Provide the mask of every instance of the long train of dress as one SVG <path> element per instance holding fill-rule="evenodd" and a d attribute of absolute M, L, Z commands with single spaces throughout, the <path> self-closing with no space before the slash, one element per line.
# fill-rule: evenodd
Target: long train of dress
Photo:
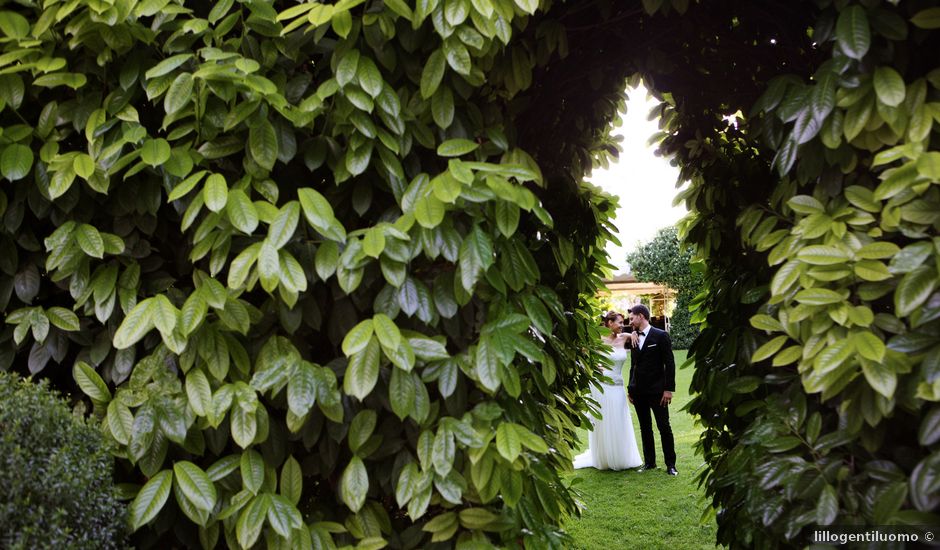
<path fill-rule="evenodd" d="M 602 418 L 593 422 L 594 426 L 588 437 L 589 447 L 585 452 L 577 456 L 574 461 L 574 469 L 592 467 L 599 469 L 622 470 L 641 466 L 643 462 L 637 446 L 631 415 L 624 388 L 622 370 L 627 357 L 626 349 L 619 347 L 612 350 L 609 355 L 613 363 L 613 367 L 603 373 L 614 381 L 614 385 L 601 384 L 602 391 L 592 388 L 592 396 L 598 403 Z"/>

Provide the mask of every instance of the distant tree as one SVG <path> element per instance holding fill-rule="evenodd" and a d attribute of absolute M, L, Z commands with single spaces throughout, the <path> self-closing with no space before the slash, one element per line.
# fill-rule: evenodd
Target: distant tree
<path fill-rule="evenodd" d="M 698 328 L 692 325 L 689 304 L 702 288 L 702 274 L 692 269 L 692 250 L 681 249 L 675 225 L 659 230 L 652 240 L 628 255 L 627 259 L 636 278 L 641 281 L 665 285 L 677 292 L 676 306 L 671 319 L 671 335 L 675 349 L 687 349 L 698 333 Z"/>

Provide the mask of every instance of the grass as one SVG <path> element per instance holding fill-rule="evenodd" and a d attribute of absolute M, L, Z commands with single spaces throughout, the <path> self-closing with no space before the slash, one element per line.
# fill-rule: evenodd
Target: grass
<path fill-rule="evenodd" d="M 569 477 L 577 478 L 575 487 L 581 492 L 584 509 L 582 517 L 570 520 L 565 527 L 575 540 L 575 548 L 586 550 L 610 550 L 621 548 L 667 549 L 715 549 L 715 520 L 703 525 L 699 522 L 706 503 L 694 480 L 704 462 L 694 454 L 693 446 L 699 435 L 690 415 L 680 409 L 689 401 L 688 389 L 692 374 L 692 368 L 676 371 L 676 391 L 670 411 L 670 419 L 676 443 L 678 476 L 672 477 L 665 473 L 658 433 L 655 428 L 658 470 L 640 473 L 633 470 L 621 471 L 599 471 L 592 468 L 577 470 Z M 634 410 L 630 407 L 635 432 L 642 455 L 639 427 Z M 686 359 L 686 351 L 675 351 L 676 365 L 681 365 Z M 582 434 L 582 451 L 587 445 L 587 431 Z"/>

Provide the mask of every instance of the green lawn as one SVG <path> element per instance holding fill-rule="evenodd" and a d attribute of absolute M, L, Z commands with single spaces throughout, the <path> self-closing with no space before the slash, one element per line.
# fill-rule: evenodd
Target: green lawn
<path fill-rule="evenodd" d="M 585 509 L 581 518 L 571 520 L 566 527 L 574 538 L 576 548 L 587 550 L 610 550 L 622 548 L 665 549 L 713 549 L 715 537 L 714 519 L 702 526 L 700 519 L 706 506 L 701 491 L 693 481 L 704 462 L 694 454 L 693 445 L 698 438 L 698 432 L 690 415 L 680 410 L 689 400 L 688 389 L 692 373 L 691 368 L 677 370 L 677 390 L 670 411 L 670 418 L 675 438 L 679 476 L 673 478 L 665 473 L 658 433 L 655 428 L 658 470 L 641 473 L 634 471 L 599 471 L 591 468 L 578 470 L 570 476 L 581 480 L 575 485 L 582 495 Z M 677 367 L 685 361 L 686 351 L 675 351 Z M 641 449 L 639 426 L 631 408 L 637 442 Z M 587 431 L 582 436 L 582 448 L 587 446 Z"/>

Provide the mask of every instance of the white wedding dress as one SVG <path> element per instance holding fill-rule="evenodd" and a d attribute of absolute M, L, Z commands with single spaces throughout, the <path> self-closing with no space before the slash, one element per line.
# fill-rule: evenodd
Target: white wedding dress
<path fill-rule="evenodd" d="M 602 470 L 620 470 L 638 467 L 643 464 L 637 445 L 630 411 L 627 401 L 622 370 L 628 357 L 627 350 L 618 345 L 608 354 L 614 365 L 611 369 L 604 369 L 604 374 L 613 380 L 614 385 L 601 384 L 602 392 L 592 387 L 592 396 L 600 406 L 601 419 L 593 421 L 593 429 L 589 434 L 589 448 L 574 459 L 574 469 L 592 467 Z"/>

